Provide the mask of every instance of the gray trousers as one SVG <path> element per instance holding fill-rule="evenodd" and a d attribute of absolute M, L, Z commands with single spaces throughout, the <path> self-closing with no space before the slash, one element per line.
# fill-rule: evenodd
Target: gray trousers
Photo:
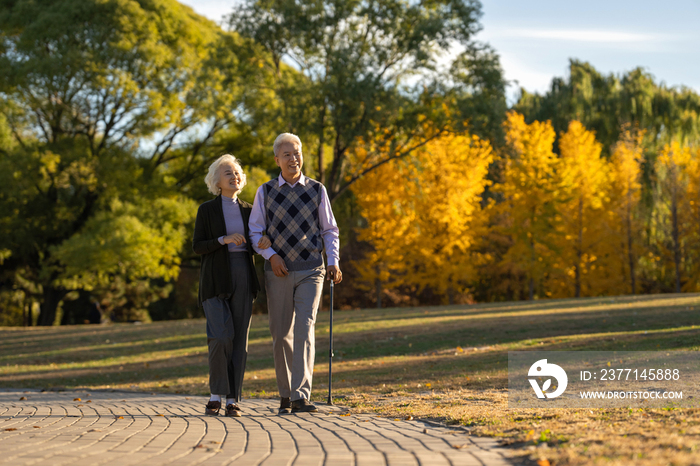
<path fill-rule="evenodd" d="M 303 398 L 310 400 L 315 352 L 315 321 L 320 302 L 325 271 L 325 267 L 321 266 L 313 269 L 302 271 L 290 271 L 286 277 L 276 277 L 272 271 L 265 271 L 266 290 L 268 305 L 269 325 L 273 340 L 273 352 L 277 383 L 280 397 L 289 397 L 293 401 Z"/>
<path fill-rule="evenodd" d="M 227 400 L 240 402 L 242 393 L 242 386 L 247 358 L 249 329 L 251 321 L 253 296 L 250 289 L 248 253 L 244 252 L 229 253 L 231 272 L 234 291 L 230 298 L 216 297 L 205 300 L 203 304 L 206 320 L 209 360 L 209 377 L 210 393 L 220 395 L 226 395 Z"/>

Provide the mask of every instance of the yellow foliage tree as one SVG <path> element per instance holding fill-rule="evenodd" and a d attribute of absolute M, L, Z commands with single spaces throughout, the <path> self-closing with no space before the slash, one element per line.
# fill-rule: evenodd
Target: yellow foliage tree
<path fill-rule="evenodd" d="M 494 210 L 496 217 L 496 230 L 510 239 L 510 246 L 500 262 L 500 266 L 507 269 L 510 276 L 524 275 L 527 281 L 529 300 L 546 293 L 541 287 L 547 272 L 551 267 L 553 256 L 551 242 L 554 229 L 554 217 L 558 186 L 557 169 L 559 162 L 553 151 L 555 133 L 550 122 L 534 122 L 528 125 L 523 116 L 515 112 L 509 112 L 505 123 L 506 135 L 506 153 L 502 161 L 502 182 L 493 189 L 502 195 L 503 201 Z"/>
<path fill-rule="evenodd" d="M 636 266 L 640 253 L 639 239 L 641 235 L 642 226 L 639 217 L 641 194 L 641 163 L 643 159 L 642 141 L 644 136 L 644 131 L 631 130 L 627 127 L 623 131 L 618 142 L 614 146 L 609 163 L 610 177 L 609 185 L 608 222 L 612 235 L 602 246 L 606 248 L 609 259 L 607 270 L 611 284 L 610 292 L 617 295 L 626 292 L 637 294 Z"/>
<path fill-rule="evenodd" d="M 683 287 L 683 291 L 692 292 L 696 292 L 700 291 L 700 148 L 697 148 L 693 156 L 689 158 L 686 170 L 688 180 L 687 201 L 687 215 L 688 227 L 687 237 L 688 247 L 686 253 L 686 259 L 687 265 L 686 270 L 687 276 L 687 280 Z"/>
<path fill-rule="evenodd" d="M 606 234 L 603 215 L 604 207 L 607 202 L 607 188 L 609 181 L 609 169 L 605 160 L 600 157 L 602 146 L 595 138 L 595 134 L 587 130 L 579 121 L 571 121 L 567 131 L 562 135 L 559 142 L 561 167 L 559 173 L 561 181 L 561 198 L 557 205 L 559 223 L 558 227 L 557 244 L 558 255 L 555 267 L 560 273 L 552 278 L 550 285 L 555 295 L 565 297 L 569 296 L 598 295 L 608 286 L 601 268 L 603 262 L 598 260 L 598 252 Z"/>
<path fill-rule="evenodd" d="M 427 143 L 410 159 L 395 160 L 366 175 L 353 189 L 368 225 L 360 230 L 358 239 L 369 242 L 375 251 L 355 264 L 366 282 L 385 287 L 411 285 L 420 290 L 429 287 L 446 301 L 452 302 L 455 294 L 465 292 L 478 258 L 472 257 L 470 249 L 484 222 L 480 205 L 482 192 L 489 183 L 486 177 L 493 156 L 490 144 L 474 136 L 445 135 Z M 357 152 L 352 156 L 361 158 L 363 153 Z"/>
<path fill-rule="evenodd" d="M 366 225 L 358 231 L 358 240 L 369 242 L 373 250 L 366 255 L 364 259 L 354 264 L 359 272 L 360 283 L 366 283 L 375 288 L 377 295 L 377 306 L 381 307 L 382 290 L 401 286 L 407 270 L 406 256 L 411 252 L 406 246 L 414 242 L 417 232 L 415 228 L 416 214 L 410 207 L 408 200 L 412 193 L 407 182 L 414 175 L 412 167 L 406 160 L 398 159 L 377 168 L 359 180 L 352 190 L 362 211 Z M 367 155 L 372 153 L 373 149 L 361 143 L 350 156 L 361 161 Z"/>

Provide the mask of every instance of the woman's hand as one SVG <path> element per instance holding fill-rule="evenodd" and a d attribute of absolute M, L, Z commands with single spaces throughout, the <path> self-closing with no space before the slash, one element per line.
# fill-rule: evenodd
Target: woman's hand
<path fill-rule="evenodd" d="M 233 243 L 237 246 L 239 246 L 244 243 L 246 243 L 245 237 L 242 235 L 238 233 L 233 233 L 235 234 L 229 235 L 224 237 L 224 243 L 227 244 Z"/>
<path fill-rule="evenodd" d="M 271 242 L 268 236 L 263 236 L 259 241 L 257 247 L 260 249 L 266 249 L 270 247 L 271 247 Z"/>

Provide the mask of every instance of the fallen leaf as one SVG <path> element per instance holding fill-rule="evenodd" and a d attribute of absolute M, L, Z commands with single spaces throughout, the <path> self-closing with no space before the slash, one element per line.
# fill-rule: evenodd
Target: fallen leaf
<path fill-rule="evenodd" d="M 157 414 L 156 416 L 164 417 L 164 415 L 162 414 Z"/>
<path fill-rule="evenodd" d="M 40 426 L 33 426 L 33 428 L 37 428 L 37 429 L 42 427 Z"/>
<path fill-rule="evenodd" d="M 215 444 L 220 444 L 223 442 L 215 441 L 210 441 L 210 443 Z"/>
<path fill-rule="evenodd" d="M 117 419 L 124 419 L 124 417 L 122 416 L 118 416 Z"/>
<path fill-rule="evenodd" d="M 550 466 L 550 462 L 546 459 L 541 459 L 537 461 L 537 465 L 540 466 Z"/>
<path fill-rule="evenodd" d="M 94 428 L 96 429 L 92 429 L 87 432 L 102 432 L 102 429 Z"/>
<path fill-rule="evenodd" d="M 85 406 L 83 404 L 80 404 L 76 405 L 76 407 L 80 407 Z"/>
<path fill-rule="evenodd" d="M 89 400 L 87 401 L 86 402 L 86 403 L 90 403 L 93 401 Z"/>
<path fill-rule="evenodd" d="M 469 446 L 469 444 L 464 444 L 460 445 L 452 445 L 452 448 L 457 449 L 461 449 L 468 448 Z"/>
<path fill-rule="evenodd" d="M 407 415 L 404 419 L 408 421 L 413 420 L 413 416 L 411 415 Z"/>
<path fill-rule="evenodd" d="M 27 400 L 27 397 L 23 396 L 21 397 L 20 397 L 19 401 L 22 401 Z"/>
<path fill-rule="evenodd" d="M 16 428 L 6 428 L 3 430 L 8 431 L 15 431 L 18 429 Z"/>
<path fill-rule="evenodd" d="M 81 398 L 74 398 L 73 401 L 82 401 Z"/>
<path fill-rule="evenodd" d="M 206 447 L 202 444 L 199 444 L 194 447 L 195 448 L 202 448 Z"/>

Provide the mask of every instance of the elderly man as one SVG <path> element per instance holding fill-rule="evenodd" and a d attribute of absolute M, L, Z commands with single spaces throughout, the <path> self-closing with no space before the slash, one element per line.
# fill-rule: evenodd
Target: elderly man
<path fill-rule="evenodd" d="M 316 412 L 317 408 L 310 402 L 315 351 L 315 318 L 320 303 L 323 281 L 325 274 L 323 256 L 324 245 L 328 261 L 328 278 L 340 284 L 342 275 L 339 265 L 339 240 L 338 229 L 325 187 L 302 173 L 303 160 L 301 140 L 295 135 L 283 132 L 276 139 L 273 146 L 276 164 L 281 168 L 280 176 L 258 187 L 249 222 L 251 242 L 255 246 L 266 231 L 272 242 L 272 248 L 256 250 L 265 258 L 265 277 L 270 329 L 273 339 L 273 349 L 277 383 L 281 401 L 279 413 L 300 412 Z"/>

